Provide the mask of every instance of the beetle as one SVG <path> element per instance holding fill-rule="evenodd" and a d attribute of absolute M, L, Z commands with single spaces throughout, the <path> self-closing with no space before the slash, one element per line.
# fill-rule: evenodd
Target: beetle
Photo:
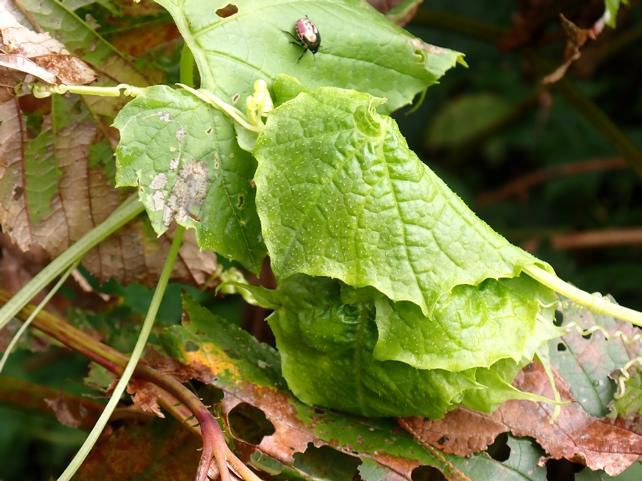
<path fill-rule="evenodd" d="M 296 36 L 289 32 L 284 32 L 294 39 L 293 43 L 303 48 L 303 51 L 297 62 L 303 57 L 308 50 L 313 54 L 317 53 L 319 49 L 321 41 L 321 36 L 317 27 L 306 14 L 306 16 L 297 20 L 295 24 L 294 29 Z"/>

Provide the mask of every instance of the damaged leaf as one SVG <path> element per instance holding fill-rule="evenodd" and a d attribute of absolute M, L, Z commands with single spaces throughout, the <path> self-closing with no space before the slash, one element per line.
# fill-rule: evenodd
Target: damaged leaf
<path fill-rule="evenodd" d="M 387 474 L 382 479 L 398 481 L 402 479 L 411 480 L 413 470 L 422 465 L 434 466 L 444 472 L 448 479 L 460 481 L 467 479 L 501 479 L 481 477 L 482 473 L 503 473 L 502 480 L 513 481 L 524 480 L 516 470 L 485 456 L 474 456 L 467 460 L 427 450 L 389 420 L 357 418 L 318 408 L 313 408 L 300 403 L 284 390 L 284 384 L 280 376 L 279 355 L 270 347 L 257 341 L 245 331 L 213 314 L 186 298 L 185 308 L 189 321 L 181 327 L 176 326 L 166 330 L 162 339 L 167 351 L 200 374 L 198 378 L 224 390 L 223 411 L 225 415 L 241 403 L 247 403 L 260 409 L 275 428 L 274 433 L 263 438 L 258 445 L 245 446 L 250 450 L 261 453 L 260 464 L 281 472 L 280 465 L 293 465 L 297 453 L 305 452 L 311 443 L 317 447 L 326 445 L 367 462 L 367 469 L 374 469 Z"/>
<path fill-rule="evenodd" d="M 233 2 L 239 11 L 230 17 L 221 17 L 215 12 L 229 4 L 229 0 L 189 0 L 182 2 L 175 0 L 157 0 L 172 16 L 194 56 L 200 72 L 203 87 L 226 99 L 239 98 L 242 103 L 251 94 L 255 80 L 271 81 L 280 73 L 292 75 L 308 86 L 333 86 L 356 89 L 389 99 L 384 110 L 392 111 L 411 102 L 414 96 L 436 82 L 444 73 L 463 58 L 460 53 L 426 44 L 419 39 L 396 27 L 364 2 L 356 0 L 338 2 L 331 0 L 282 2 L 273 0 L 238 0 Z M 309 54 L 297 61 L 302 52 L 301 48 L 291 44 L 292 39 L 287 32 L 293 32 L 295 22 L 305 14 L 317 25 L 322 39 L 319 51 L 313 58 Z M 252 32 L 252 42 L 248 42 L 247 32 Z M 335 21 L 339 14 L 341 22 Z"/>
<path fill-rule="evenodd" d="M 611 373 L 623 367 L 631 360 L 641 355 L 641 348 L 638 329 L 631 325 L 608 316 L 597 315 L 568 301 L 562 301 L 558 307 L 562 322 L 561 327 L 567 331 L 561 340 L 551 342 L 550 346 L 551 360 L 560 374 L 569 385 L 574 398 L 588 414 L 598 417 L 603 417 L 607 415 L 609 407 L 617 388 L 610 378 Z"/>
<path fill-rule="evenodd" d="M 114 163 L 110 147 L 97 139 L 100 135 L 96 124 L 86 106 L 78 96 L 54 96 L 51 100 L 51 113 L 45 116 L 40 126 L 40 132 L 31 139 L 26 126 L 27 120 L 15 98 L 0 104 L 0 223 L 4 230 L 22 250 L 41 248 L 54 258 L 89 230 L 105 220 L 126 197 L 127 192 L 115 190 L 107 174 Z M 157 240 L 150 227 L 141 220 L 130 224 L 106 240 L 85 256 L 82 263 L 98 278 L 105 280 L 114 277 L 124 282 L 154 282 L 161 271 L 170 240 L 165 238 Z M 189 235 L 181 248 L 174 276 L 202 285 L 216 267 L 215 257 L 210 253 L 199 252 L 194 237 Z"/>
<path fill-rule="evenodd" d="M 199 246 L 203 249 L 211 249 L 226 257 L 237 260 L 255 272 L 259 270 L 264 251 L 251 181 L 255 168 L 255 160 L 236 144 L 234 128 L 225 116 L 188 92 L 160 86 L 147 89 L 120 112 L 114 124 L 121 131 L 121 139 L 116 153 L 117 159 L 116 181 L 119 186 L 138 186 L 140 199 L 145 205 L 151 222 L 158 235 L 163 234 L 173 222 L 195 230 Z"/>
<path fill-rule="evenodd" d="M 542 403 L 515 400 L 506 402 L 490 416 L 461 409 L 448 414 L 443 420 L 431 421 L 418 418 L 404 420 L 413 433 L 423 441 L 450 453 L 466 455 L 484 448 L 484 444 L 489 444 L 500 433 L 510 431 L 513 435 L 532 437 L 546 452 L 548 457 L 555 459 L 564 459 L 585 465 L 593 470 L 603 470 L 614 477 L 639 460 L 642 453 L 642 437 L 630 431 L 613 425 L 607 421 L 595 418 L 586 413 L 578 403 L 574 402 L 568 387 L 561 378 L 556 377 L 556 383 L 563 400 L 573 401 L 561 407 L 560 417 L 553 418 L 553 407 Z M 539 364 L 532 364 L 521 372 L 516 379 L 515 387 L 551 398 L 552 392 L 544 370 Z M 478 425 L 477 429 L 470 428 Z"/>
<path fill-rule="evenodd" d="M 195 468 L 198 463 L 200 442 L 192 433 L 176 423 L 166 421 L 146 423 L 142 425 L 126 424 L 105 437 L 94 447 L 74 478 L 79 481 L 129 481 L 133 480 L 148 481 L 193 481 Z"/>
<path fill-rule="evenodd" d="M 638 434 L 642 435 L 642 370 L 639 363 L 633 365 L 623 372 L 616 372 L 613 376 L 618 382 L 620 389 L 618 394 L 609 406 L 612 418 L 617 418 L 617 421 Z"/>

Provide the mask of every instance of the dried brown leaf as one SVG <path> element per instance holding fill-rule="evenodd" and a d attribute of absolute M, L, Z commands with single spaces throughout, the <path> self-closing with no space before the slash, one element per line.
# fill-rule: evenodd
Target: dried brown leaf
<path fill-rule="evenodd" d="M 581 57 L 581 49 L 589 39 L 595 40 L 604 27 L 604 20 L 602 16 L 589 29 L 581 28 L 560 13 L 560 21 L 566 37 L 566 44 L 564 54 L 564 62 L 552 72 L 542 79 L 542 84 L 551 84 L 560 80 L 565 74 L 569 67 Z"/>
<path fill-rule="evenodd" d="M 526 401 L 508 401 L 490 416 L 459 409 L 450 413 L 443 420 L 431 421 L 420 418 L 404 418 L 401 423 L 417 438 L 449 453 L 465 455 L 484 449 L 499 433 L 509 431 L 516 436 L 529 436 L 536 440 L 552 459 L 564 459 L 583 464 L 593 470 L 603 470 L 613 476 L 618 475 L 642 456 L 642 436 L 587 414 L 573 398 L 565 382 L 557 375 L 556 382 L 562 398 L 572 402 L 562 407 L 559 417 L 553 421 L 553 405 Z M 552 398 L 553 394 L 544 370 L 540 364 L 533 363 L 523 370 L 515 381 L 515 386 L 522 390 Z"/>
<path fill-rule="evenodd" d="M 58 82 L 80 84 L 90 83 L 96 79 L 96 74 L 86 63 L 70 54 L 63 44 L 45 32 L 36 32 L 21 24 L 12 11 L 7 6 L 0 4 L 0 50 L 5 54 L 0 56 L 0 70 L 5 69 L 15 70 L 32 75 L 49 83 L 54 83 Z"/>
<path fill-rule="evenodd" d="M 198 463 L 200 442 L 192 433 L 175 424 L 161 423 L 149 423 L 142 425 L 128 423 L 102 439 L 94 448 L 74 478 L 79 481 L 115 481 L 142 480 L 165 481 L 194 481 L 195 467 Z"/>
<path fill-rule="evenodd" d="M 161 418 L 166 418 L 163 413 L 159 404 L 159 392 L 160 388 L 150 383 L 140 380 L 134 379 L 128 384 L 127 391 L 131 396 L 135 406 L 145 413 L 151 414 Z"/>

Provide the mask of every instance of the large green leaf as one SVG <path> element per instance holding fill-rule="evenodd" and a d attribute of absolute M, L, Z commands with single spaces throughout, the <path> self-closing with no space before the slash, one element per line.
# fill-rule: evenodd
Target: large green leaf
<path fill-rule="evenodd" d="M 257 187 L 257 206 L 265 240 L 275 273 L 282 279 L 296 273 L 337 278 L 354 287 L 372 286 L 395 302 L 409 301 L 419 306 L 426 317 L 459 285 L 476 285 L 487 279 L 518 277 L 524 266 L 541 262 L 508 242 L 477 217 L 408 147 L 395 122 L 374 110 L 384 101 L 364 93 L 334 88 L 320 88 L 299 93 L 291 78 L 281 77 L 273 86 L 278 98 L 284 96 L 292 99 L 280 105 L 269 117 L 266 130 L 258 137 L 255 153 L 259 163 L 255 179 Z"/>
<path fill-rule="evenodd" d="M 392 24 L 362 0 L 239 0 L 232 3 L 239 11 L 225 18 L 222 8 L 231 2 L 227 0 L 155 0 L 170 12 L 198 64 L 203 87 L 229 99 L 238 94 L 242 99 L 251 94 L 254 81 L 258 79 L 269 81 L 281 73 L 291 74 L 308 86 L 337 86 L 365 91 L 388 99 L 387 110 L 391 111 L 409 103 L 416 94 L 433 84 L 462 58 L 460 53 L 428 45 Z M 321 36 L 321 48 L 316 55 L 307 54 L 299 61 L 302 48 L 292 44 L 292 38 L 287 32 L 293 33 L 295 22 L 306 14 L 317 25 Z"/>
<path fill-rule="evenodd" d="M 454 373 L 444 369 L 417 369 L 403 362 L 378 360 L 373 354 L 378 335 L 375 320 L 375 304 L 365 292 L 357 292 L 335 280 L 298 275 L 285 279 L 279 287 L 279 305 L 269 319 L 281 356 L 283 374 L 293 392 L 306 403 L 334 408 L 367 416 L 394 416 L 417 415 L 438 418 L 460 404 L 487 412 L 506 399 L 529 397 L 516 390 L 509 385 L 522 363 L 505 360 L 494 364 L 487 369 L 473 368 Z"/>
<path fill-rule="evenodd" d="M 236 142 L 233 126 L 223 114 L 187 92 L 174 90 L 164 86 L 146 88 L 142 94 L 124 107 L 113 124 L 121 131 L 121 140 L 117 150 L 117 184 L 121 186 L 139 186 L 139 195 L 146 208 L 152 224 L 159 235 L 166 231 L 173 221 L 196 230 L 199 245 L 241 262 L 256 272 L 265 253 L 260 236 L 260 227 L 254 204 L 254 191 L 250 184 L 255 168 L 255 161 L 249 154 L 239 148 Z"/>

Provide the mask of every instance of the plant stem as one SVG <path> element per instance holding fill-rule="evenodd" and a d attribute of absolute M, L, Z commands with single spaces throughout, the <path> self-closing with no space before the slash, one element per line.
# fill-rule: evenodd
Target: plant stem
<path fill-rule="evenodd" d="M 197 90 L 179 82 L 177 85 L 183 88 L 206 103 L 207 103 L 226 114 L 233 120 L 246 129 L 253 132 L 259 133 L 263 132 L 263 128 L 248 122 L 243 113 L 231 105 L 227 103 L 211 92 L 203 89 Z"/>
<path fill-rule="evenodd" d="M 176 231 L 155 291 L 136 344 L 119 380 L 104 410 L 86 440 L 72 460 L 58 479 L 58 481 L 70 481 L 95 444 L 120 400 L 132 376 L 145 347 L 173 269 L 177 255 L 183 240 L 184 228 L 179 226 Z"/>
<path fill-rule="evenodd" d="M 77 266 L 79 261 L 77 261 L 71 265 L 54 286 L 37 306 L 13 337 L 0 360 L 0 373 L 1 373 L 8 358 L 22 336 L 38 313 L 43 309 L 62 286 L 69 276 Z"/>
<path fill-rule="evenodd" d="M 159 392 L 161 404 L 182 424 L 194 432 L 199 433 L 189 422 L 189 418 L 196 417 L 199 422 L 207 423 L 214 428 L 209 430 L 212 434 L 213 438 L 212 442 L 221 446 L 217 452 L 224 451 L 227 459 L 237 473 L 241 475 L 246 481 L 261 481 L 259 477 L 250 470 L 244 464 L 227 446 L 222 432 L 215 419 L 195 394 L 173 377 L 162 373 L 140 362 L 135 369 L 136 377 L 152 383 L 161 388 Z M 104 344 L 46 311 L 42 311 L 34 318 L 33 326 L 42 331 L 71 349 L 82 354 L 116 374 L 121 374 L 128 361 L 127 356 Z M 21 319 L 27 319 L 36 307 L 32 305 L 27 305 L 16 316 Z M 11 298 L 10 294 L 0 288 L 0 303 L 8 302 Z M 177 400 L 183 405 L 175 406 Z M 184 407 L 188 410 L 190 414 L 185 414 Z"/>
<path fill-rule="evenodd" d="M 194 76 L 194 57 L 190 49 L 187 44 L 184 44 L 181 52 L 180 61 L 180 65 L 179 78 L 181 83 L 187 85 L 191 87 L 195 87 Z"/>
<path fill-rule="evenodd" d="M 589 309 L 594 312 L 615 317 L 635 325 L 642 327 L 642 313 L 626 307 L 611 302 L 606 298 L 598 294 L 591 294 L 580 289 L 566 282 L 545 270 L 533 265 L 524 268 L 524 272 L 537 281 L 561 295 Z"/>
<path fill-rule="evenodd" d="M 0 310 L 0 330 L 4 327 L 37 294 L 66 269 L 79 260 L 90 250 L 106 238 L 143 212 L 144 206 L 133 196 L 128 199 L 105 221 L 88 232 L 42 270 L 28 283 L 8 302 Z"/>
<path fill-rule="evenodd" d="M 77 85 L 62 84 L 58 85 L 54 85 L 34 84 L 32 93 L 37 98 L 44 98 L 54 94 L 58 94 L 63 95 L 67 93 L 86 95 L 111 97 L 130 96 L 134 97 L 140 95 L 145 89 L 126 84 L 121 84 L 114 86 L 99 86 Z"/>

